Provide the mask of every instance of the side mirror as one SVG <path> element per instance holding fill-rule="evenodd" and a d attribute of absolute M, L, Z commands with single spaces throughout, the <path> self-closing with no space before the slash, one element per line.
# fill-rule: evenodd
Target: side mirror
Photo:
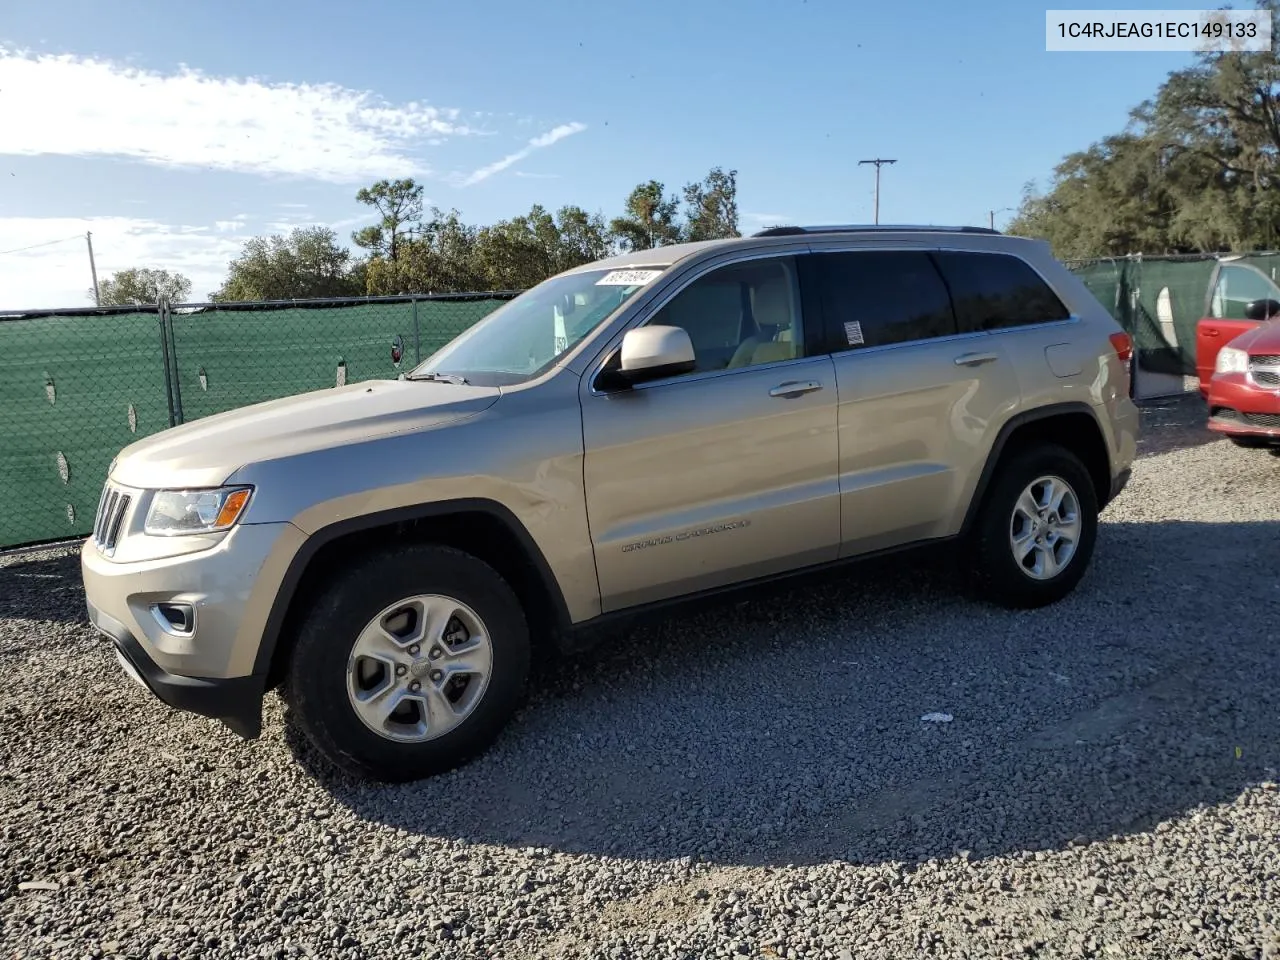
<path fill-rule="evenodd" d="M 623 389 L 635 383 L 691 372 L 696 369 L 696 355 L 687 331 L 680 327 L 651 325 L 629 330 L 623 338 L 620 350 L 605 370 L 606 388 Z"/>
<path fill-rule="evenodd" d="M 1245 309 L 1245 319 L 1257 321 L 1264 321 L 1280 312 L 1280 302 L 1273 299 L 1260 299 L 1249 302 Z"/>

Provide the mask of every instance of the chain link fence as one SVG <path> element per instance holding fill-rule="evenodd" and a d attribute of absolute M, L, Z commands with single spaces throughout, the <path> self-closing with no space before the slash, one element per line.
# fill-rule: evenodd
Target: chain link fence
<path fill-rule="evenodd" d="M 126 445 L 168 427 L 253 403 L 368 379 L 395 379 L 516 294 L 506 291 L 442 296 L 256 303 L 157 305 L 0 314 L 0 549 L 74 538 L 89 534 L 110 460 Z"/>

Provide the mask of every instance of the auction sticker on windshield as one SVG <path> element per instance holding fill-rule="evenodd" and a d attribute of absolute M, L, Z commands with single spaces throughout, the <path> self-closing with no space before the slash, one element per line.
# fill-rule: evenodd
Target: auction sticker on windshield
<path fill-rule="evenodd" d="M 628 286 L 640 286 L 646 284 L 662 274 L 662 270 L 613 270 L 597 281 L 595 285 Z"/>

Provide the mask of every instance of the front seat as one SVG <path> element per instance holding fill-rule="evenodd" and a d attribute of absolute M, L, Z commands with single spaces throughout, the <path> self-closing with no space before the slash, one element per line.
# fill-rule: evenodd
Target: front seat
<path fill-rule="evenodd" d="M 742 342 L 728 364 L 728 368 L 733 368 L 792 359 L 797 356 L 792 327 L 793 318 L 791 286 L 785 277 L 778 277 L 755 287 L 752 292 L 752 310 L 757 332 Z"/>

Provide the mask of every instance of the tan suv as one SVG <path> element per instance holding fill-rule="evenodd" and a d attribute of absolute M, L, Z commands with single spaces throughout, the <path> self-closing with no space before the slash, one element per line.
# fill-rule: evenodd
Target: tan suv
<path fill-rule="evenodd" d="M 369 381 L 252 406 L 168 430 L 127 447 L 113 464 L 82 564 L 91 622 L 113 639 L 125 670 L 168 705 L 219 718 L 244 738 L 260 734 L 263 692 L 282 684 L 291 720 L 336 765 L 359 776 L 406 781 L 453 767 L 487 748 L 520 703 L 533 659 L 574 647 L 595 626 L 648 607 L 900 548 L 957 539 L 985 596 L 1004 606 L 1035 607 L 1063 598 L 1084 574 L 1094 547 L 1099 512 L 1125 485 L 1135 452 L 1137 414 L 1128 390 L 1129 338 L 1044 244 L 974 228 L 778 228 L 747 238 L 671 246 L 621 256 L 559 274 L 503 306 L 398 381 Z"/>

